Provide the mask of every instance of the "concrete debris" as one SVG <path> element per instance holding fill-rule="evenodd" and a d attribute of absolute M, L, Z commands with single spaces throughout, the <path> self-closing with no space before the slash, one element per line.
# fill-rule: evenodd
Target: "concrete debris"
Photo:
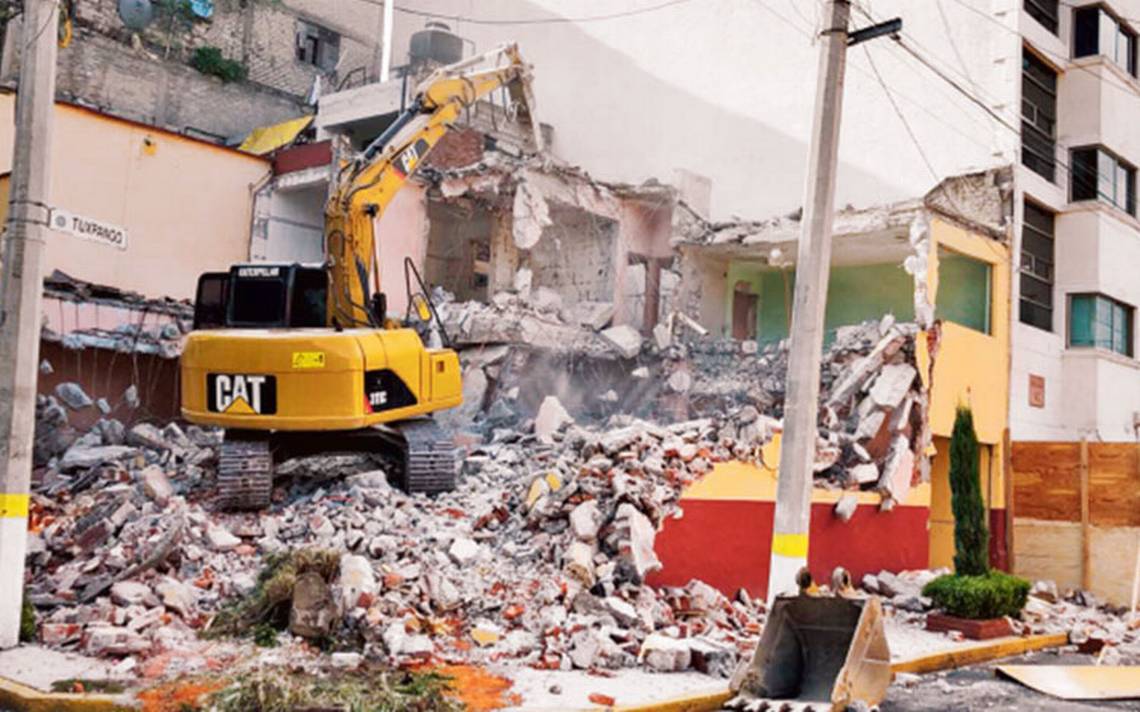
<path fill-rule="evenodd" d="M 858 497 L 853 493 L 848 492 L 843 495 L 836 504 L 834 508 L 834 513 L 837 518 L 844 522 L 848 522 L 853 517 L 858 505 Z"/>
<path fill-rule="evenodd" d="M 530 183 L 524 180 L 519 183 L 516 189 L 513 208 L 512 234 L 515 245 L 522 250 L 529 250 L 537 245 L 545 228 L 553 224 L 546 200 L 538 189 Z"/>
<path fill-rule="evenodd" d="M 94 403 L 90 396 L 87 394 L 79 384 L 72 382 L 65 382 L 57 385 L 55 389 L 55 396 L 66 405 L 73 410 L 80 410 L 91 407 Z"/>
<path fill-rule="evenodd" d="M 599 331 L 607 327 L 614 317 L 615 311 L 614 304 L 610 302 L 580 301 L 570 306 L 564 307 L 561 313 L 561 317 L 566 323 L 580 326 L 595 331 Z"/>
<path fill-rule="evenodd" d="M 56 647 L 94 646 L 98 653 L 149 660 L 164 650 L 191 656 L 208 644 L 197 633 L 235 602 L 256 594 L 264 567 L 281 554 L 319 548 L 337 556 L 328 576 L 296 575 L 287 604 L 289 626 L 275 633 L 283 646 L 314 638 L 358 641 L 363 660 L 407 661 L 430 656 L 477 662 L 508 659 L 547 669 L 597 669 L 640 665 L 656 670 L 695 669 L 726 676 L 760 633 L 765 605 L 746 596 L 731 600 L 700 580 L 678 588 L 649 584 L 661 563 L 653 549 L 662 523 L 680 513 L 680 493 L 720 461 L 759 461 L 782 427 L 786 343 L 744 350 L 738 342 L 700 334 L 677 316 L 668 348 L 642 350 L 642 336 L 630 325 L 594 332 L 613 316 L 584 327 L 564 318 L 581 303 L 540 314 L 531 293 L 529 303 L 517 294 L 497 295 L 491 304 L 440 302 L 449 332 L 459 343 L 474 406 L 456 424 L 466 449 L 458 489 L 432 498 L 412 497 L 388 486 L 387 465 L 360 457 L 333 455 L 282 462 L 271 509 L 257 514 L 220 512 L 211 505 L 220 432 L 193 427 L 102 420 L 84 431 L 70 423 L 80 419 L 53 394 L 37 401 L 37 473 L 32 508 L 45 524 L 30 552 L 28 596 L 39 612 L 41 642 Z M 873 322 L 844 330 L 829 347 L 821 368 L 822 398 L 817 480 L 834 488 L 882 492 L 891 501 L 904 498 L 917 453 L 925 452 L 925 395 L 915 362 L 915 325 Z M 886 573 L 875 583 L 903 615 L 923 604 L 919 587 L 901 585 Z M 915 368 L 897 402 L 898 382 L 897 365 Z M 881 427 L 860 438 L 860 423 L 877 414 Z M 906 427 L 880 433 L 904 406 Z M 839 516 L 858 499 L 846 491 L 839 496 Z"/>
<path fill-rule="evenodd" d="M 517 431 L 470 446 L 459 488 L 434 498 L 412 497 L 389 487 L 384 471 L 367 468 L 341 478 L 281 478 L 271 509 L 257 514 L 217 511 L 210 503 L 221 433 L 193 427 L 132 426 L 129 446 L 103 446 L 100 425 L 76 437 L 67 450 L 53 452 L 34 485 L 33 512 L 45 525 L 30 553 L 28 599 L 37 607 L 42 644 L 170 666 L 164 652 L 177 651 L 176 659 L 203 657 L 213 641 L 200 639 L 199 632 L 235 603 L 256 596 L 264 566 L 280 554 L 317 548 L 334 552 L 336 565 L 325 575 L 307 569 L 289 580 L 287 628 L 274 632 L 279 645 L 292 646 L 304 640 L 362 640 L 361 657 L 327 658 L 327 665 L 350 668 L 368 659 L 410 660 L 433 656 L 478 662 L 507 659 L 552 669 L 600 669 L 641 665 L 655 669 L 705 669 L 724 675 L 757 638 L 763 617 L 763 602 L 732 603 L 706 584 L 653 588 L 644 579 L 661 565 L 653 550 L 657 528 L 677 509 L 681 490 L 708 466 L 699 452 L 711 446 L 720 426 L 710 418 L 664 426 L 616 414 L 604 428 L 567 422 L 548 444 Z M 40 434 L 69 427 L 67 412 L 43 398 L 37 410 Z M 754 409 L 741 417 L 754 425 L 764 420 Z M 643 643 L 654 634 L 679 643 Z M 332 456 L 326 457 L 328 467 L 349 467 Z"/>
<path fill-rule="evenodd" d="M 554 435 L 564 426 L 575 422 L 556 396 L 546 396 L 539 408 L 535 420 L 535 435 L 540 442 L 552 443 Z"/>
<path fill-rule="evenodd" d="M 632 326 L 622 325 L 609 328 L 601 332 L 601 336 L 625 359 L 635 358 L 640 352 L 642 345 L 642 337 Z"/>

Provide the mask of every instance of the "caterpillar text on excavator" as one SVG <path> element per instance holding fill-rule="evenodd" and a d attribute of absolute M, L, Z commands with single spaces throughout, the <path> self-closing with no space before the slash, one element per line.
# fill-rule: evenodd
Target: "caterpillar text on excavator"
<path fill-rule="evenodd" d="M 257 509 L 269 505 L 275 461 L 298 455 L 345 451 L 382 453 L 395 459 L 403 487 L 412 492 L 439 492 L 454 488 L 457 463 L 452 435 L 435 423 L 430 414 L 462 403 L 461 373 L 457 352 L 443 346 L 447 339 L 426 288 L 410 259 L 403 260 L 410 307 L 403 323 L 389 317 L 380 284 L 380 262 L 375 223 L 410 176 L 461 116 L 463 109 L 505 87 L 514 103 L 528 113 L 538 151 L 543 149 L 530 86 L 531 73 L 513 44 L 436 70 L 419 85 L 410 104 L 381 135 L 352 160 L 337 166 L 326 210 L 324 234 L 325 264 L 318 265 L 259 263 L 234 265 L 226 272 L 203 274 L 198 282 L 194 329 L 187 338 L 181 361 L 182 416 L 190 422 L 226 429 L 218 467 L 219 502 L 223 507 Z"/>

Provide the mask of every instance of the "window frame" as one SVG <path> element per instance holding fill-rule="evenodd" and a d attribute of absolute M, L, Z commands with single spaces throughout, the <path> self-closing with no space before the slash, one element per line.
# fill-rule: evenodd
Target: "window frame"
<path fill-rule="evenodd" d="M 1136 190 L 1137 168 L 1100 143 L 1073 147 L 1069 151 L 1070 174 L 1068 196 L 1070 202 L 1079 202 L 1096 201 L 1123 212 L 1136 218 Z M 1078 174 L 1084 175 L 1086 169 L 1078 165 L 1078 154 L 1082 154 L 1092 152 L 1094 159 L 1095 177 L 1092 196 L 1083 195 L 1079 198 L 1076 192 L 1079 186 L 1087 188 L 1083 181 L 1078 184 Z M 1112 197 L 1101 191 L 1102 182 L 1105 177 L 1101 171 L 1101 162 L 1106 159 L 1112 164 Z M 1117 200 L 1121 189 L 1120 176 L 1123 176 L 1123 204 Z"/>
<path fill-rule="evenodd" d="M 1022 153 L 1021 164 L 1051 182 L 1056 183 L 1056 153 L 1057 91 L 1058 73 L 1026 46 L 1023 50 L 1023 57 L 1021 93 L 1021 120 L 1022 132 L 1021 149 Z M 1051 106 L 1041 106 L 1027 98 L 1026 82 L 1030 82 L 1037 89 L 1051 99 Z M 1052 86 L 1047 86 L 1035 77 L 1031 70 L 1033 66 L 1052 77 Z M 1042 155 L 1041 150 L 1033 143 L 1048 145 L 1049 155 Z M 1048 127 L 1043 126 L 1040 120 L 1043 116 L 1048 123 Z M 1032 108 L 1032 119 L 1026 108 Z M 1041 165 L 1034 165 L 1039 160 Z"/>
<path fill-rule="evenodd" d="M 1099 292 L 1075 292 L 1067 295 L 1067 312 L 1066 347 L 1070 349 L 1093 349 L 1107 352 L 1128 358 L 1134 358 L 1135 348 L 1135 307 L 1126 303 Z M 1094 323 L 1089 325 L 1091 338 L 1091 343 L 1073 343 L 1073 306 L 1075 299 L 1092 299 L 1093 316 Z M 1110 333 L 1110 342 L 1108 346 L 1097 343 L 1094 327 L 1096 310 L 1100 302 L 1107 302 L 1112 320 L 1109 325 Z M 1115 343 L 1116 337 L 1116 317 L 1118 310 L 1124 317 L 1123 350 L 1118 350 Z"/>
<path fill-rule="evenodd" d="M 335 71 L 340 59 L 340 44 L 342 37 L 340 33 L 317 23 L 301 18 L 297 18 L 295 34 L 295 59 L 298 63 L 315 68 L 328 74 Z"/>
<path fill-rule="evenodd" d="M 1074 8 L 1073 15 L 1072 57 L 1075 59 L 1092 56 L 1101 56 L 1134 77 L 1138 77 L 1138 47 L 1140 47 L 1139 33 L 1135 30 L 1111 9 L 1102 4 L 1093 4 Z M 1090 51 L 1078 50 L 1081 45 L 1078 41 L 1082 27 L 1082 18 L 1093 14 L 1096 18 L 1094 29 L 1095 48 Z M 1103 31 L 1105 18 L 1114 26 L 1111 54 L 1104 45 L 1105 35 Z M 1122 59 L 1119 55 L 1121 37 L 1125 40 L 1127 45 L 1126 54 Z"/>
<path fill-rule="evenodd" d="M 1019 291 L 1019 323 L 1052 333 L 1054 329 L 1055 295 L 1056 233 L 1055 219 L 1056 213 L 1041 205 L 1027 198 L 1023 202 L 1021 257 L 1019 268 L 1019 277 L 1021 284 Z M 1031 231 L 1040 239 L 1048 241 L 1050 254 L 1047 261 L 1043 256 L 1029 252 L 1032 264 L 1026 267 L 1026 231 Z M 1024 285 L 1027 279 L 1047 287 L 1049 294 L 1049 303 L 1045 304 L 1026 296 Z M 1036 211 L 1048 218 L 1050 231 L 1048 233 L 1027 218 L 1031 210 Z M 1027 314 L 1025 303 L 1048 314 L 1047 325 L 1032 320 Z M 1047 263 L 1047 275 L 1037 269 L 1038 263 Z"/>
<path fill-rule="evenodd" d="M 1055 35 L 1059 35 L 1059 0 L 1023 0 L 1023 10 L 1041 25 Z M 1052 10 L 1051 15 L 1049 11 L 1050 6 Z"/>

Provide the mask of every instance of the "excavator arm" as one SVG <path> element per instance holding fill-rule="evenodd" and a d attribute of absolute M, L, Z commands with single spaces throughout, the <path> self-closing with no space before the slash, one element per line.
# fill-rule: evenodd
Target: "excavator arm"
<path fill-rule="evenodd" d="M 510 44 L 470 59 L 436 70 L 419 85 L 410 107 L 395 120 L 392 125 L 354 160 L 340 167 L 335 190 L 326 204 L 325 245 L 330 274 L 329 325 L 345 327 L 368 326 L 382 327 L 371 304 L 373 294 L 379 294 L 380 272 L 375 224 L 407 180 L 458 119 L 463 110 L 500 88 L 507 87 L 513 100 L 529 113 L 537 149 L 542 150 L 541 134 L 533 109 L 534 105 L 530 87 L 530 68 L 521 60 L 516 45 Z M 475 69 L 486 64 L 492 64 L 491 69 Z"/>

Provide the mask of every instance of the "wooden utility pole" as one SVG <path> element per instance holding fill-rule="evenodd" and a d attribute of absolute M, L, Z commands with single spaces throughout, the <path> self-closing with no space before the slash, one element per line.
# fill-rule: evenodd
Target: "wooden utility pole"
<path fill-rule="evenodd" d="M 23 7 L 19 79 L 15 117 L 16 125 L 7 228 L 4 238 L 2 282 L 0 286 L 0 650 L 18 644 L 23 587 L 31 468 L 43 284 L 43 252 L 48 233 L 49 210 L 48 201 L 50 149 L 55 88 L 58 0 L 24 0 Z"/>
<path fill-rule="evenodd" d="M 798 246 L 785 406 L 767 598 L 796 589 L 795 575 L 807 563 L 813 471 L 818 433 L 818 412 L 821 355 L 824 337 L 824 315 L 829 275 L 834 200 L 850 6 L 850 0 L 823 0 L 824 27 L 820 46 L 815 107 L 801 234 Z"/>

